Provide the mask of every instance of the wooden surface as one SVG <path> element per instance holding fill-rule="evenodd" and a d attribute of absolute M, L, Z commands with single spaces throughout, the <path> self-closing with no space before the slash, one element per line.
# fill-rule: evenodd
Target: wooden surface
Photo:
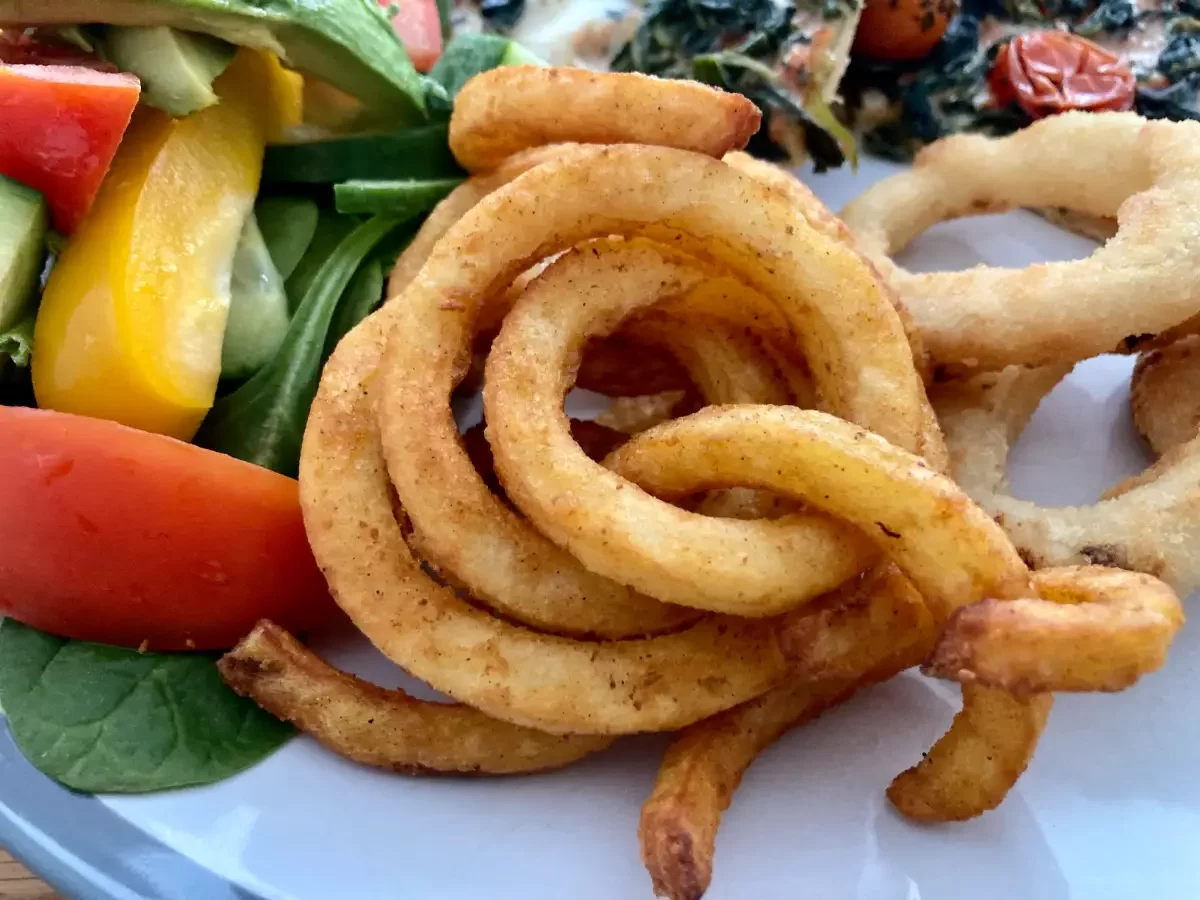
<path fill-rule="evenodd" d="M 60 895 L 34 876 L 5 852 L 0 849 L 0 900 L 61 900 Z"/>

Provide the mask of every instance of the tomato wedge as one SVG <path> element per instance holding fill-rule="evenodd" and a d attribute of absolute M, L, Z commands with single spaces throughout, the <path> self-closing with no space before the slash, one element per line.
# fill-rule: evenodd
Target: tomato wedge
<path fill-rule="evenodd" d="M 336 610 L 304 535 L 296 481 L 250 464 L 165 437 L 132 429 L 108 421 L 40 410 L 0 407 L 0 486 L 0 612 L 39 629 L 67 637 L 156 650 L 221 649 L 231 647 L 265 616 L 291 630 L 304 631 L 325 622 Z"/>
<path fill-rule="evenodd" d="M 32 65 L 0 66 L 0 173 L 42 192 L 50 207 L 56 229 L 67 235 L 74 231 L 89 209 L 124 134 L 140 95 L 140 81 L 133 75 L 102 72 L 82 66 Z"/>
<path fill-rule="evenodd" d="M 436 0 L 378 0 L 379 5 L 384 8 L 391 19 L 394 29 L 406 48 L 415 68 L 420 72 L 428 72 L 441 54 L 443 47 L 443 40 L 439 15 Z"/>

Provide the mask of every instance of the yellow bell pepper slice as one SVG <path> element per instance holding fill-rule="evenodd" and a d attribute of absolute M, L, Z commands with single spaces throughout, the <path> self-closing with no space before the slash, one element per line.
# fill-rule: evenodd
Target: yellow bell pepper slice
<path fill-rule="evenodd" d="M 214 401 L 220 370 L 222 342 L 230 300 L 230 272 L 237 241 L 258 191 L 270 111 L 263 56 L 244 49 L 214 85 L 220 104 L 176 121 L 155 110 L 138 110 L 91 211 L 62 254 L 48 280 L 36 322 L 33 379 L 38 406 L 112 420 L 189 441 Z"/>
<path fill-rule="evenodd" d="M 283 141 L 288 134 L 303 123 L 305 79 L 300 73 L 286 68 L 275 54 L 264 51 L 262 55 L 267 78 L 266 83 L 270 93 L 270 115 L 267 139 L 271 144 Z"/>

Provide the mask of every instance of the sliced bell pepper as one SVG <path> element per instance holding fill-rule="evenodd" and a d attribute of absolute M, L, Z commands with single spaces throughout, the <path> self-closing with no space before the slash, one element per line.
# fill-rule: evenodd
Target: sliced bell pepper
<path fill-rule="evenodd" d="M 54 268 L 46 286 L 36 324 L 33 381 L 38 404 L 44 408 L 109 419 L 144 430 L 190 440 L 214 399 L 220 371 L 232 259 L 245 219 L 253 205 L 261 175 L 270 105 L 261 55 L 244 49 L 214 86 L 221 103 L 178 121 L 150 108 L 138 112 L 92 210 Z"/>
<path fill-rule="evenodd" d="M 0 173 L 40 191 L 47 199 L 56 229 L 68 235 L 74 232 L 89 209 L 128 126 L 140 94 L 140 83 L 134 75 L 101 72 L 84 66 L 35 65 L 0 65 Z"/>

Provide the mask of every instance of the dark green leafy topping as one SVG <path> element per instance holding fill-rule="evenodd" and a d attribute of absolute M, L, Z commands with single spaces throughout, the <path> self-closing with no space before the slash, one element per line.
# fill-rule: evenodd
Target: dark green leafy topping
<path fill-rule="evenodd" d="M 783 78 L 789 54 L 810 40 L 796 26 L 796 6 L 767 0 L 653 0 L 631 41 L 620 49 L 610 64 L 613 71 L 634 71 L 666 77 L 692 79 L 740 93 L 756 103 L 764 115 L 763 127 L 748 148 L 759 156 L 778 159 L 796 155 L 802 145 L 819 170 L 839 165 L 855 151 L 852 137 L 830 111 L 821 97 L 822 85 L 809 82 L 812 73 L 801 69 L 795 81 Z M 822 0 L 809 6 L 825 19 L 847 18 L 856 10 L 855 0 Z M 789 140 L 789 133 L 800 139 Z"/>
<path fill-rule="evenodd" d="M 503 32 L 510 30 L 519 22 L 525 10 L 525 0 L 483 0 L 479 4 L 480 12 L 484 20 L 490 28 Z"/>
<path fill-rule="evenodd" d="M 907 160 L 924 145 L 946 135 L 966 131 L 1002 136 L 1029 124 L 1031 118 L 1018 107 L 997 105 L 987 82 L 998 51 L 1010 35 L 1058 27 L 1102 43 L 1107 39 L 1137 40 L 1137 30 L 1151 25 L 1165 28 L 1167 36 L 1155 65 L 1146 71 L 1134 70 L 1138 81 L 1134 109 L 1146 118 L 1199 119 L 1200 111 L 1200 0 L 1173 0 L 1145 10 L 1126 0 L 964 0 L 960 13 L 950 25 L 942 41 L 928 57 L 916 63 L 892 64 L 853 59 L 842 88 L 849 109 L 857 112 L 868 92 L 879 92 L 892 104 L 893 114 L 887 121 L 869 128 L 862 137 L 866 151 L 896 160 Z M 1002 36 L 990 45 L 980 46 L 980 31 L 986 23 Z"/>
<path fill-rule="evenodd" d="M 95 792 L 146 792 L 216 782 L 242 770 L 271 754 L 294 734 L 294 730 L 231 691 L 220 678 L 213 655 L 194 653 L 151 653 L 54 637 L 7 619 L 0 628 L 0 699 L 15 739 L 26 758 L 43 773 L 76 790 Z"/>
<path fill-rule="evenodd" d="M 1159 72 L 1173 82 L 1177 82 L 1200 71 L 1200 34 L 1188 31 L 1173 36 L 1158 58 L 1156 66 Z"/>

